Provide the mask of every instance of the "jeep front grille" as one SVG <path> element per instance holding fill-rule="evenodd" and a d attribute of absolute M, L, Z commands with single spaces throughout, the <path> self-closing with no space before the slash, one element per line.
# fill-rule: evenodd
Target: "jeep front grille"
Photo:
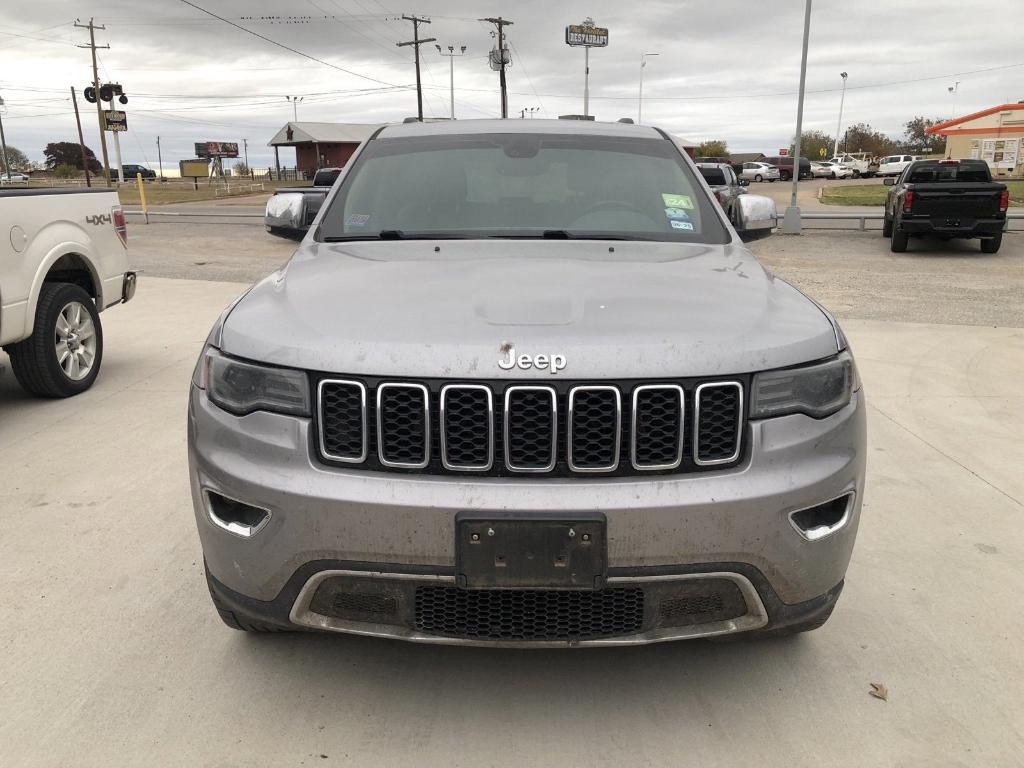
<path fill-rule="evenodd" d="M 471 473 L 495 476 L 526 475 L 564 476 L 585 474 L 613 476 L 708 471 L 737 464 L 743 458 L 743 392 L 748 380 L 649 382 L 522 384 L 503 382 L 460 382 L 325 378 L 317 384 L 316 443 L 320 460 L 361 469 L 449 474 Z"/>

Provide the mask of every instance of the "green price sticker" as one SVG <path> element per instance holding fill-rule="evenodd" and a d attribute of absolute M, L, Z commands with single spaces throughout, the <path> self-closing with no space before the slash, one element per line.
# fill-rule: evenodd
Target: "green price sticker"
<path fill-rule="evenodd" d="M 694 207 L 691 198 L 686 195 L 663 193 L 662 195 L 665 206 L 669 208 L 674 208 L 693 209 Z"/>

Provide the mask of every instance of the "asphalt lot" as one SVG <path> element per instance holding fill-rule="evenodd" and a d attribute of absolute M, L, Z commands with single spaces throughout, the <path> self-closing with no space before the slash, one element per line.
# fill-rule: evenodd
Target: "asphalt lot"
<path fill-rule="evenodd" d="M 135 301 L 104 314 L 106 360 L 96 387 L 72 401 L 34 401 L 20 394 L 0 353 L 0 464 L 5 482 L 0 501 L 0 575 L 8 586 L 0 618 L 0 766 L 594 765 L 719 766 L 1017 766 L 1024 751 L 1023 613 L 1015 609 L 1024 585 L 1022 434 L 1024 430 L 1024 235 L 1007 236 L 1001 254 L 984 257 L 971 242 L 891 255 L 877 233 L 815 233 L 796 238 L 777 235 L 752 245 L 765 263 L 837 312 L 856 350 L 869 405 L 869 482 L 858 543 L 837 612 L 822 630 L 793 640 L 717 645 L 701 641 L 637 648 L 518 652 L 421 646 L 362 638 L 304 635 L 246 636 L 223 627 L 208 601 L 189 497 L 185 456 L 185 401 L 189 376 L 207 331 L 222 307 L 250 281 L 282 263 L 295 245 L 271 238 L 254 226 L 132 227 L 132 262 L 145 269 Z M 887 685 L 888 702 L 868 695 L 871 681 Z"/>

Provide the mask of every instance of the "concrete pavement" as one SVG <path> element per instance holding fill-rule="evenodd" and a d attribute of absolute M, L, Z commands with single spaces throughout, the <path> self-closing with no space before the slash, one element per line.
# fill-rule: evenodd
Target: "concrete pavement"
<path fill-rule="evenodd" d="M 106 360 L 94 389 L 67 402 L 33 401 L 20 394 L 0 353 L 0 457 L 5 489 L 0 498 L 0 574 L 7 588 L 0 612 L 0 766 L 26 766 L 576 765 L 731 766 L 1015 766 L 1024 750 L 1023 614 L 1017 609 L 1024 584 L 1024 540 L 1021 536 L 1024 329 L 849 320 L 843 324 L 855 348 L 869 401 L 869 474 L 863 520 L 845 591 L 833 618 L 822 630 L 793 640 L 723 645 L 695 642 L 628 649 L 517 652 L 420 646 L 361 638 L 310 635 L 248 636 L 222 626 L 207 598 L 185 474 L 185 401 L 188 378 L 210 324 L 243 284 L 142 277 L 136 300 L 104 314 Z M 888 702 L 867 695 L 871 681 L 888 686 Z"/>

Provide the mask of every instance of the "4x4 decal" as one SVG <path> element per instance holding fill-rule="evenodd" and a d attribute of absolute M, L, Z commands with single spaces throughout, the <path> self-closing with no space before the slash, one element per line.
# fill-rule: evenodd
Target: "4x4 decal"
<path fill-rule="evenodd" d="M 110 214 L 98 214 L 87 216 L 85 220 L 86 223 L 98 226 L 99 225 L 112 223 L 112 218 Z"/>

